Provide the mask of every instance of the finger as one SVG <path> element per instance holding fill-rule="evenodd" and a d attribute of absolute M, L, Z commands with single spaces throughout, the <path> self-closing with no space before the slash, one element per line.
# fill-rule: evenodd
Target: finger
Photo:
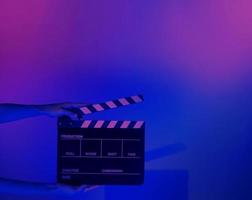
<path fill-rule="evenodd" d="M 84 114 L 81 110 L 80 108 L 61 108 L 63 109 L 71 112 L 78 116 L 78 119 L 81 120 L 84 118 Z"/>
<path fill-rule="evenodd" d="M 63 110 L 62 112 L 62 116 L 67 116 L 73 120 L 79 120 L 78 115 L 75 113 L 67 110 Z"/>
<path fill-rule="evenodd" d="M 91 185 L 93 186 L 88 186 L 85 188 L 85 192 L 87 192 L 95 189 L 101 186 L 97 185 Z"/>
<path fill-rule="evenodd" d="M 62 106 L 65 108 L 80 108 L 85 106 L 89 104 L 86 103 L 66 103 Z"/>
<path fill-rule="evenodd" d="M 78 187 L 78 191 L 85 191 L 85 190 L 87 186 L 88 185 L 82 185 Z"/>
<path fill-rule="evenodd" d="M 79 186 L 80 189 L 84 189 L 89 186 L 87 185 L 83 185 Z"/>

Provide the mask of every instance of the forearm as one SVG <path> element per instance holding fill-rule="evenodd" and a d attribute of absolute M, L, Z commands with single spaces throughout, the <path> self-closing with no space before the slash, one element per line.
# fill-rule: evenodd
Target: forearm
<path fill-rule="evenodd" d="M 0 195 L 43 195 L 49 195 L 57 193 L 55 188 L 53 185 L 51 186 L 47 184 L 41 183 L 33 183 L 15 180 L 12 180 L 0 178 Z"/>
<path fill-rule="evenodd" d="M 0 123 L 8 122 L 18 120 L 20 119 L 32 117 L 43 114 L 43 110 L 41 105 L 29 105 L 11 104 L 8 103 L 4 104 L 0 104 Z"/>
<path fill-rule="evenodd" d="M 78 109 L 87 104 L 67 103 L 56 103 L 52 104 L 34 105 L 29 105 L 13 104 L 7 103 L 5 104 L 0 104 L 0 123 L 8 122 L 18 120 L 20 119 L 32 117 L 40 115 L 46 115 L 52 117 L 56 117 L 67 116 L 73 120 L 77 120 L 81 118 L 82 116 L 82 112 Z"/>
<path fill-rule="evenodd" d="M 8 196 L 12 195 L 25 196 L 51 196 L 68 197 L 72 197 L 81 195 L 81 197 L 85 197 L 86 191 L 88 191 L 93 189 L 96 187 L 88 187 L 84 186 L 76 187 L 59 184 L 51 183 L 52 184 L 45 183 L 29 182 L 17 180 L 8 179 L 0 178 L 0 198 L 1 200 L 1 196 Z"/>

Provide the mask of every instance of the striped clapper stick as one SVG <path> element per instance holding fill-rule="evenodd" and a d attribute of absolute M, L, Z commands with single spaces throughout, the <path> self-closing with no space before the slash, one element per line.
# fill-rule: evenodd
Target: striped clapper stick
<path fill-rule="evenodd" d="M 127 120 L 123 121 L 111 120 L 85 120 L 73 121 L 64 117 L 58 119 L 58 161 L 57 178 L 58 182 L 71 185 L 81 185 L 85 184 L 106 185 L 116 184 L 125 185 L 135 185 L 142 184 L 144 179 L 144 139 L 145 125 L 144 121 L 133 121 Z M 130 104 L 134 103 L 130 100 L 127 100 Z M 93 106 L 94 108 L 99 109 L 98 106 Z M 98 112 L 91 109 L 94 109 L 89 107 L 91 111 Z M 120 106 L 117 101 L 115 105 Z M 143 101 L 140 97 L 139 101 Z"/>
<path fill-rule="evenodd" d="M 106 110 L 113 109 L 124 106 L 140 103 L 144 100 L 142 95 L 136 95 L 134 96 L 126 97 L 114 100 L 103 102 L 104 103 L 92 104 L 87 105 L 84 107 L 80 108 L 80 109 L 84 115 L 87 115 L 96 112 L 104 111 Z"/>

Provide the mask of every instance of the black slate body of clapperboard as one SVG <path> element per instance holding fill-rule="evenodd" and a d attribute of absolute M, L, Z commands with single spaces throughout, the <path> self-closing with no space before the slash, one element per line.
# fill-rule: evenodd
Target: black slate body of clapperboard
<path fill-rule="evenodd" d="M 144 123 L 139 128 L 135 128 L 137 122 L 128 120 L 127 127 L 121 128 L 124 121 L 113 121 L 117 124 L 112 128 L 107 128 L 111 121 L 103 121 L 101 126 L 98 128 L 94 128 L 95 124 L 100 123 L 96 120 L 89 120 L 89 125 L 83 128 L 84 121 L 73 121 L 67 118 L 62 117 L 58 119 L 58 154 L 57 179 L 59 183 L 74 185 L 92 184 L 99 185 L 137 185 L 142 184 L 144 180 L 144 131 L 145 127 Z"/>

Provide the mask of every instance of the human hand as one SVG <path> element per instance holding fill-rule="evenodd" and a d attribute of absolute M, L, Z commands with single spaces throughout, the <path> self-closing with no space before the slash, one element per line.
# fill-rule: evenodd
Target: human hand
<path fill-rule="evenodd" d="M 77 186 L 73 186 L 62 184 L 56 184 L 54 185 L 50 185 L 49 188 L 51 188 L 56 195 L 69 196 L 71 196 L 80 195 L 93 190 L 99 187 L 98 185 L 85 185 Z"/>
<path fill-rule="evenodd" d="M 19 195 L 23 196 L 24 195 L 32 196 L 57 195 L 55 196 L 69 197 L 81 195 L 85 195 L 85 193 L 94 189 L 98 187 L 98 186 L 83 185 L 78 187 L 69 185 L 54 183 L 47 183 L 33 182 L 18 180 L 2 178 L 0 178 L 0 197 L 1 199 L 1 195 Z"/>
<path fill-rule="evenodd" d="M 88 104 L 78 103 L 64 102 L 66 103 L 57 103 L 53 104 L 41 105 L 39 107 L 39 111 L 43 114 L 53 117 L 56 117 L 67 116 L 73 120 L 78 120 L 82 118 L 83 116 L 82 111 L 81 113 L 80 108 Z"/>

